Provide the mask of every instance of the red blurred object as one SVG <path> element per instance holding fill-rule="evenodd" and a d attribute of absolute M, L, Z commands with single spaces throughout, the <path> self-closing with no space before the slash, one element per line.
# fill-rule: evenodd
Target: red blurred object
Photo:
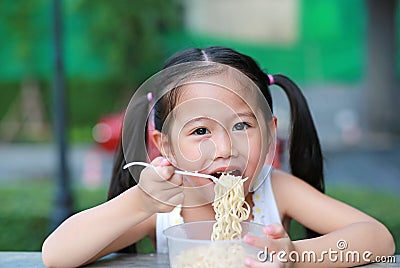
<path fill-rule="evenodd" d="M 119 144 L 120 140 L 122 125 L 124 117 L 124 112 L 112 114 L 102 117 L 99 121 L 93 128 L 92 134 L 94 139 L 100 146 L 108 151 L 112 152 L 116 150 Z"/>
<path fill-rule="evenodd" d="M 282 156 L 284 148 L 284 141 L 279 138 L 277 138 L 276 147 L 274 158 L 272 165 L 275 169 L 280 169 L 282 161 Z"/>

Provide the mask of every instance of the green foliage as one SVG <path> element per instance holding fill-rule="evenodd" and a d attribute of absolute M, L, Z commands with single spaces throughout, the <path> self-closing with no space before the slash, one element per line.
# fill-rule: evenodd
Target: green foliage
<path fill-rule="evenodd" d="M 397 211 L 400 206 L 400 197 L 377 190 L 368 189 L 354 190 L 350 188 L 337 188 L 329 189 L 328 194 L 335 198 L 344 202 L 360 210 L 382 222 L 389 230 L 393 235 L 396 245 L 396 254 L 400 254 L 400 213 Z"/>
<path fill-rule="evenodd" d="M 50 2 L 45 0 L 35 0 L 33 1 L 0 1 L 0 41 L 2 45 L 2 50 L 0 50 L 0 55 L 4 63 L 0 70 L 0 76 L 15 79 L 19 79 L 30 76 L 35 77 L 43 77 L 48 69 L 49 65 L 45 61 L 51 57 L 43 51 L 48 51 L 48 47 L 51 36 L 51 22 L 40 23 L 49 18 Z"/>
<path fill-rule="evenodd" d="M 89 42 L 89 46 L 96 49 L 96 53 L 106 64 L 109 71 L 108 75 L 113 80 L 124 85 L 136 85 L 158 69 L 166 57 L 163 44 L 165 36 L 168 32 L 179 26 L 177 2 L 172 0 L 161 0 L 139 1 L 121 0 L 111 2 L 107 0 L 89 1 L 91 0 L 80 0 L 75 6 L 75 12 L 85 17 L 85 25 L 87 34 L 90 36 Z"/>
<path fill-rule="evenodd" d="M 50 219 L 53 207 L 54 188 L 53 183 L 47 180 L 33 180 L 31 181 L 22 181 L 7 183 L 2 182 L 0 185 L 0 194 L 2 201 L 2 205 L 0 208 L 0 251 L 40 251 L 43 242 L 49 232 L 50 224 Z M 106 188 L 92 190 L 80 188 L 75 188 L 75 194 L 77 211 L 88 208 L 106 201 Z"/>
<path fill-rule="evenodd" d="M 69 127 L 90 129 L 102 115 L 122 110 L 138 85 L 159 69 L 166 57 L 165 36 L 171 31 L 180 27 L 178 0 L 158 0 L 140 1 L 120 0 L 116 1 L 100 0 L 96 1 L 84 0 L 63 1 L 63 29 L 62 33 L 64 66 L 65 70 Z M 42 0 L 22 1 L 0 0 L 0 35 L 2 46 L 0 56 L 6 64 L 0 65 L 0 108 L 0 121 L 13 103 L 9 101 L 17 95 L 22 81 L 29 77 L 41 81 L 41 88 L 49 122 L 51 122 L 51 97 L 52 79 L 54 72 L 53 26 L 52 2 Z M 82 141 L 89 140 L 86 134 Z"/>
<path fill-rule="evenodd" d="M 50 206 L 51 202 L 50 195 L 50 187 L 49 183 L 44 183 L 36 182 L 36 184 L 22 182 L 24 183 L 14 183 L 1 186 L 0 193 L 2 200 L 0 223 L 0 250 L 39 250 L 44 237 L 46 236 L 48 225 L 48 216 L 50 212 Z"/>
<path fill-rule="evenodd" d="M 102 115 L 119 111 L 124 108 L 131 95 L 140 83 L 160 69 L 165 59 L 175 52 L 188 47 L 218 45 L 229 46 L 255 58 L 266 71 L 273 73 L 284 73 L 299 83 L 321 83 L 332 82 L 359 83 L 364 78 L 365 66 L 367 22 L 365 1 L 361 0 L 348 1 L 344 0 L 303 0 L 299 6 L 299 39 L 294 44 L 283 46 L 250 43 L 245 40 L 230 40 L 189 32 L 183 28 L 183 17 L 182 0 L 148 0 L 144 1 L 126 0 L 77 0 L 63 2 L 63 47 L 67 85 L 69 125 L 73 130 L 73 140 L 87 141 L 91 138 L 88 131 Z M 54 71 L 54 59 L 52 19 L 52 2 L 44 0 L 17 1 L 11 0 L 1 0 L 0 5 L 0 56 L 5 64 L 0 65 L 0 121 L 7 111 L 23 80 L 29 76 L 40 81 L 47 113 L 46 118 L 51 121 L 51 90 Z M 396 13 L 396 26 L 400 25 L 399 12 Z M 398 60 L 400 55 L 399 49 L 395 56 Z M 400 61 L 396 60 L 399 72 Z"/>

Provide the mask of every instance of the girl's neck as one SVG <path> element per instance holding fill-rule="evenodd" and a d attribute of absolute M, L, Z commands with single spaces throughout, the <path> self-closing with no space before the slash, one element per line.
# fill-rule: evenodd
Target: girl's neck
<path fill-rule="evenodd" d="M 198 221 L 215 220 L 215 214 L 213 208 L 211 204 L 207 204 L 209 205 L 205 205 L 196 207 L 186 208 L 182 208 L 181 213 L 182 219 L 183 217 L 184 222 L 193 222 Z"/>

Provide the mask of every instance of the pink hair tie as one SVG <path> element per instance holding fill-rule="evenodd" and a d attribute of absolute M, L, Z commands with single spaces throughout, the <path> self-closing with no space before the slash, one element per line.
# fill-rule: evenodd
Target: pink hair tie
<path fill-rule="evenodd" d="M 269 85 L 273 85 L 275 83 L 273 75 L 267 75 L 269 79 Z"/>
<path fill-rule="evenodd" d="M 150 93 L 147 93 L 147 99 L 150 103 L 152 101 L 153 97 L 152 92 L 148 92 Z"/>

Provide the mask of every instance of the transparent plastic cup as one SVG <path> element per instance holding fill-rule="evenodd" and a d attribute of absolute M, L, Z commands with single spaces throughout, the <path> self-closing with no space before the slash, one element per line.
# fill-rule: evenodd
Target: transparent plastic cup
<path fill-rule="evenodd" d="M 211 235 L 215 221 L 201 221 L 199 222 L 186 223 L 174 226 L 164 230 L 164 234 L 167 238 L 168 244 L 170 265 L 174 268 L 189 267 L 245 267 L 244 262 L 247 257 L 257 259 L 258 254 L 262 249 L 250 246 L 241 239 L 235 240 L 227 240 L 211 241 Z M 266 237 L 262 230 L 263 225 L 247 222 L 242 222 L 242 237 L 247 234 L 262 237 Z"/>

